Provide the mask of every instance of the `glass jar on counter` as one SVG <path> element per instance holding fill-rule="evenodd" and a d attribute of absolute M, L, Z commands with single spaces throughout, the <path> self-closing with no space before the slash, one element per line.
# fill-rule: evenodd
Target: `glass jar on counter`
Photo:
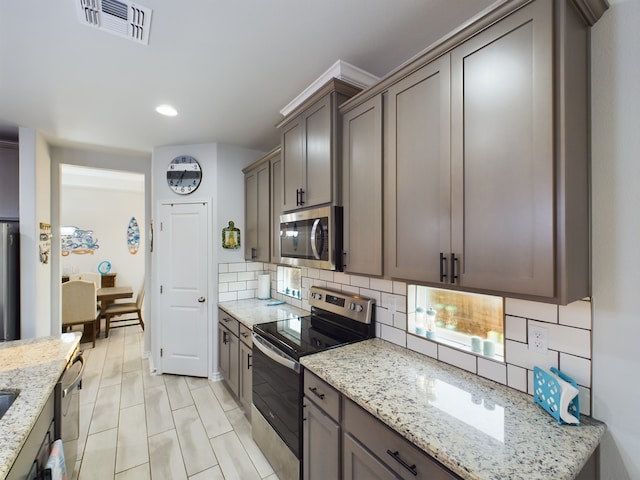
<path fill-rule="evenodd" d="M 426 317 L 425 308 L 418 306 L 420 307 L 416 307 L 415 320 L 415 334 L 424 336 L 426 333 Z"/>
<path fill-rule="evenodd" d="M 430 306 L 426 313 L 426 336 L 431 339 L 435 338 L 436 334 L 436 311 Z"/>

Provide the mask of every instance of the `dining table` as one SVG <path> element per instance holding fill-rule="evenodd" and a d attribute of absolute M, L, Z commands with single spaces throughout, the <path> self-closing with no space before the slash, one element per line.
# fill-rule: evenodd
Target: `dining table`
<path fill-rule="evenodd" d="M 133 288 L 130 286 L 115 286 L 113 287 L 106 287 L 98 288 L 96 292 L 97 297 L 100 307 L 100 311 L 96 323 L 97 333 L 100 333 L 101 327 L 101 320 L 107 307 L 119 299 L 133 298 Z"/>

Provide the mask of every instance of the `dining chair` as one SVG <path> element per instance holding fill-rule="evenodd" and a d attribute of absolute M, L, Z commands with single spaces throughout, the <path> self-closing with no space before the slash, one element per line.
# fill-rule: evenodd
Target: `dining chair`
<path fill-rule="evenodd" d="M 96 291 L 96 286 L 94 282 L 81 280 L 71 280 L 62 284 L 62 327 L 63 331 L 70 329 L 74 326 L 79 325 L 83 325 L 83 338 L 91 338 L 94 348 L 96 340 L 96 323 L 97 319 L 96 310 L 97 306 Z"/>
<path fill-rule="evenodd" d="M 145 283 L 143 282 L 138 292 L 135 302 L 115 302 L 107 306 L 103 313 L 105 320 L 105 338 L 108 338 L 110 328 L 122 327 L 140 324 L 144 331 L 144 323 L 141 309 L 142 309 L 145 292 Z M 119 317 L 125 315 L 132 315 L 133 313 L 137 316 L 133 318 L 131 317 L 119 319 L 113 319 L 113 317 Z M 110 326 L 112 323 L 124 323 L 121 325 Z"/>
<path fill-rule="evenodd" d="M 102 278 L 99 273 L 87 272 L 80 272 L 82 273 L 77 273 L 69 275 L 69 281 L 78 280 L 82 280 L 87 281 L 94 282 L 97 288 L 101 288 L 101 282 Z"/>

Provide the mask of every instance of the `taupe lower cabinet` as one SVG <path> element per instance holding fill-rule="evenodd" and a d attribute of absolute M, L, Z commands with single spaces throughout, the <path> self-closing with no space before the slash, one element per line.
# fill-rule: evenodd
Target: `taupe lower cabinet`
<path fill-rule="evenodd" d="M 239 337 L 239 322 L 221 309 L 219 309 L 218 343 L 219 361 L 219 370 L 223 377 L 226 384 L 231 392 L 237 397 L 239 392 L 239 350 L 240 346 Z"/>
<path fill-rule="evenodd" d="M 336 79 L 332 79 L 281 123 L 277 126 L 281 131 L 282 165 L 281 173 L 282 183 L 282 204 L 285 211 L 307 208 L 319 205 L 340 201 L 338 183 L 339 175 L 337 171 L 338 165 L 339 132 L 338 105 L 357 93 L 361 89 Z"/>
<path fill-rule="evenodd" d="M 324 480 L 331 479 L 356 480 L 399 479 L 450 480 L 459 478 L 409 442 L 310 372 L 305 369 L 304 376 L 303 422 L 303 480 Z"/>
<path fill-rule="evenodd" d="M 270 162 L 272 158 L 279 156 L 279 146 L 243 170 L 245 177 L 245 232 L 244 236 L 245 260 L 269 262 L 271 258 L 271 173 Z"/>
<path fill-rule="evenodd" d="M 382 248 L 383 229 L 382 212 L 383 207 L 382 176 L 382 96 L 376 96 L 344 114 L 342 120 L 343 167 L 342 186 L 344 225 L 344 253 L 343 264 L 345 272 L 372 275 L 383 275 Z"/>
<path fill-rule="evenodd" d="M 512 13 L 388 87 L 388 107 L 385 113 L 385 184 L 388 272 L 391 277 L 437 284 L 451 284 L 467 288 L 566 303 L 589 295 L 588 172 L 588 26 L 572 2 L 537 0 Z"/>
<path fill-rule="evenodd" d="M 240 323 L 239 366 L 239 390 L 238 394 L 239 400 L 244 410 L 246 416 L 250 418 L 252 401 L 252 341 L 251 330 Z"/>

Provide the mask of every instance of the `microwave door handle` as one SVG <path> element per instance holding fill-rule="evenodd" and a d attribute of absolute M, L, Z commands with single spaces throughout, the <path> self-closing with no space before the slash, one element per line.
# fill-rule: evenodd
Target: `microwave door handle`
<path fill-rule="evenodd" d="M 319 218 L 314 221 L 311 232 L 311 246 L 315 259 L 320 260 L 323 258 L 321 256 L 324 250 L 324 241 L 323 228 L 321 222 Z M 319 227 L 321 235 L 320 249 L 318 248 L 317 241 L 317 231 Z"/>

